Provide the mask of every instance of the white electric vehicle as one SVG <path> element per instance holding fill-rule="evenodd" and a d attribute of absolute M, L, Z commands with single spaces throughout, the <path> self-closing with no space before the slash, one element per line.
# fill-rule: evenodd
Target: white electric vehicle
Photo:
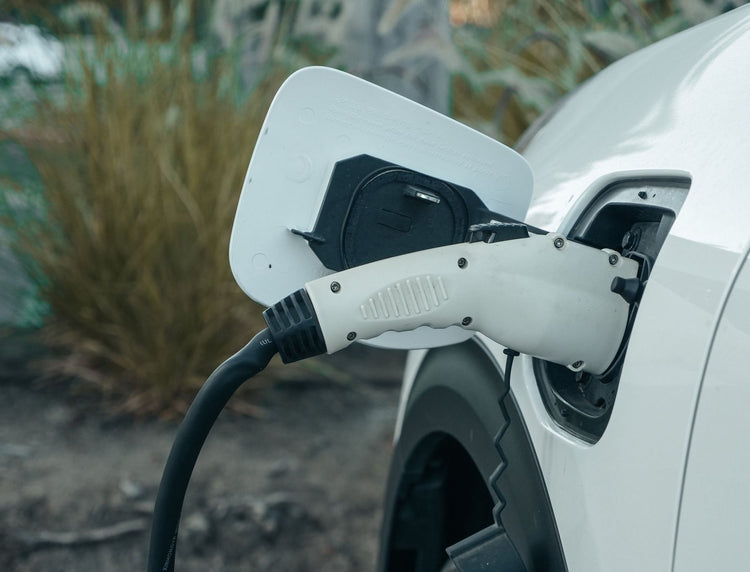
<path fill-rule="evenodd" d="M 743 439 L 750 431 L 750 385 L 743 361 L 750 341 L 750 123 L 750 8 L 743 8 L 651 46 L 607 68 L 564 101 L 523 144 L 523 156 L 459 123 L 364 81 L 328 68 L 307 68 L 291 76 L 276 95 L 260 132 L 241 194 L 230 245 L 230 260 L 236 280 L 248 295 L 269 307 L 264 314 L 268 328 L 213 373 L 189 410 L 167 461 L 154 512 L 148 571 L 173 570 L 181 505 L 196 457 L 216 416 L 239 384 L 262 369 L 275 352 L 286 362 L 344 348 L 354 342 L 409 349 L 386 497 L 378 568 L 382 572 L 680 571 L 749 570 L 744 542 L 748 532 L 750 455 Z"/>
<path fill-rule="evenodd" d="M 526 570 L 592 572 L 746 570 L 750 568 L 745 541 L 750 528 L 750 455 L 745 439 L 750 432 L 750 379 L 744 359 L 750 345 L 750 188 L 750 9 L 744 7 L 647 48 L 607 68 L 569 97 L 529 139 L 523 153 L 534 174 L 534 192 L 525 221 L 590 246 L 643 253 L 652 264 L 625 351 L 615 369 L 604 376 L 575 373 L 559 365 L 524 355 L 517 359 L 506 404 L 510 421 L 500 444 L 507 463 L 497 485 L 506 501 L 501 520 Z M 500 461 L 492 439 L 504 420 L 495 402 L 503 387 L 503 347 L 481 335 L 457 345 L 410 353 L 405 374 L 383 525 L 379 571 L 440 571 L 447 547 L 491 524 L 496 495 L 486 484 Z"/>

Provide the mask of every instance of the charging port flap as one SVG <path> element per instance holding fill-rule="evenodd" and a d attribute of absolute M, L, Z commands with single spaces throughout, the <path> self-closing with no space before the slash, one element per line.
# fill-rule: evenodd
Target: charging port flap
<path fill-rule="evenodd" d="M 466 240 L 466 230 L 470 224 L 488 222 L 486 217 L 475 217 L 479 207 L 515 220 L 524 220 L 531 196 L 533 180 L 529 164 L 512 149 L 430 109 L 346 73 L 328 68 L 312 67 L 295 72 L 280 88 L 261 127 L 240 197 L 230 244 L 230 262 L 237 283 L 251 298 L 266 306 L 301 288 L 307 282 L 339 270 L 389 256 Z M 469 334 L 454 328 L 430 332 L 423 330 L 387 335 L 370 343 L 398 348 L 429 347 L 462 341 Z M 338 194 L 335 200 L 325 199 L 334 181 Z"/>

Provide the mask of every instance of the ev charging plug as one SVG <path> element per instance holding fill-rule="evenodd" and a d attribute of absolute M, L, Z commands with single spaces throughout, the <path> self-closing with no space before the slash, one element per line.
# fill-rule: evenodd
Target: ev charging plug
<path fill-rule="evenodd" d="M 571 370 L 602 374 L 614 360 L 626 332 L 630 305 L 610 288 L 614 280 L 636 278 L 639 264 L 610 250 L 600 250 L 569 241 L 560 235 L 551 233 L 491 243 L 479 242 L 457 244 L 394 257 L 346 270 L 307 283 L 305 289 L 316 315 L 328 353 L 333 353 L 360 339 L 369 339 L 387 331 L 407 331 L 422 326 L 441 328 L 456 325 L 482 333 L 494 341 L 523 353 L 568 366 Z"/>

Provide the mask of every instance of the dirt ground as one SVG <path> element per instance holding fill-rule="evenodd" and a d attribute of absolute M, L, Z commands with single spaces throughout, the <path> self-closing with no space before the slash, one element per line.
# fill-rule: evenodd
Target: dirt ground
<path fill-rule="evenodd" d="M 388 469 L 403 353 L 355 350 L 334 359 L 333 365 L 361 383 L 296 379 L 279 382 L 264 391 L 257 399 L 265 414 L 261 419 L 224 413 L 209 437 L 196 467 L 183 513 L 176 569 L 182 571 L 276 570 L 281 571 L 364 571 L 374 569 L 378 542 L 382 498 Z M 177 426 L 175 422 L 110 417 L 88 399 L 74 396 L 65 384 L 38 384 L 25 377 L 15 346 L 0 338 L 0 570 L 29 571 L 120 571 L 145 570 L 151 511 L 160 475 Z"/>

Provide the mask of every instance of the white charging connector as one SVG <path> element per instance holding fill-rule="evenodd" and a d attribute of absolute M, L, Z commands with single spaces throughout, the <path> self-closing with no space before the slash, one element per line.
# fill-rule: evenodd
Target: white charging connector
<path fill-rule="evenodd" d="M 386 259 L 330 275 L 307 283 L 305 287 L 317 315 L 328 353 L 334 353 L 358 339 L 369 339 L 387 331 L 406 331 L 422 326 L 441 328 L 456 325 L 483 333 L 494 341 L 523 353 L 568 366 L 571 370 L 602 374 L 615 359 L 627 328 L 629 304 L 610 289 L 614 278 L 636 278 L 639 264 L 610 250 L 601 250 L 569 241 L 560 235 L 551 233 L 546 235 L 489 243 L 481 242 L 457 244 Z"/>
<path fill-rule="evenodd" d="M 315 280 L 268 308 L 263 314 L 269 327 L 214 372 L 201 389 L 178 432 L 163 475 L 155 506 L 148 563 L 148 571 L 173 571 L 178 526 L 185 492 L 203 441 L 227 401 L 243 381 L 262 370 L 277 351 L 285 362 L 340 350 L 356 340 L 374 337 L 388 331 L 406 331 L 422 326 L 444 328 L 454 325 L 477 331 L 513 350 L 565 365 L 574 370 L 600 374 L 614 362 L 627 330 L 630 305 L 623 296 L 612 291 L 625 281 L 637 279 L 638 264 L 610 250 L 600 250 L 572 242 L 555 233 L 493 242 L 461 243 L 376 261 Z M 498 527 L 491 529 L 489 539 L 507 539 Z"/>

